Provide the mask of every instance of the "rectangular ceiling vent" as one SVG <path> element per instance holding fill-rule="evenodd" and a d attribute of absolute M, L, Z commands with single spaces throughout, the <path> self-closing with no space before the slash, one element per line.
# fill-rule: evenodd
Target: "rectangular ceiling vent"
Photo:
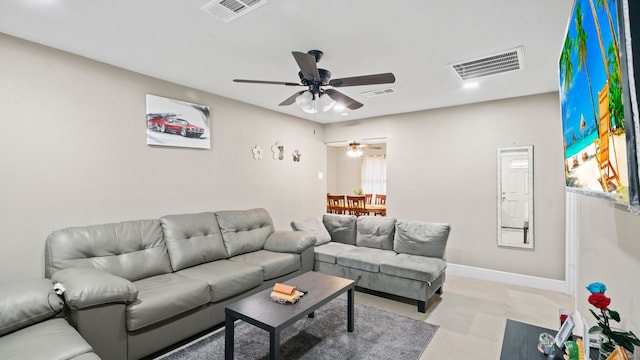
<path fill-rule="evenodd" d="M 391 88 L 385 88 L 387 89 L 382 89 L 370 91 L 362 93 L 362 95 L 366 96 L 367 97 L 374 97 L 379 96 L 386 95 L 397 92 L 395 89 Z"/>
<path fill-rule="evenodd" d="M 214 0 L 201 7 L 201 10 L 216 17 L 222 21 L 228 23 L 268 3 L 268 0 Z"/>
<path fill-rule="evenodd" d="M 524 69 L 524 54 L 523 47 L 519 47 L 504 52 L 470 60 L 450 65 L 450 66 L 462 80 L 466 80 L 517 70 Z"/>

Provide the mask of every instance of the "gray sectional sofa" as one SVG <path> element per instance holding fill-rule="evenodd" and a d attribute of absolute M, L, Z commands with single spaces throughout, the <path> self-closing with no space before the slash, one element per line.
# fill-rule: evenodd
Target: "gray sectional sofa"
<path fill-rule="evenodd" d="M 0 359 L 7 360 L 99 360 L 100 358 L 93 352 L 92 348 L 80 335 L 61 315 L 64 303 L 57 294 L 53 292 L 53 283 L 47 279 L 28 279 L 17 281 L 0 282 Z"/>
<path fill-rule="evenodd" d="M 291 231 L 276 231 L 267 210 L 262 209 L 164 216 L 159 219 L 130 221 L 118 223 L 62 229 L 52 232 L 46 240 L 45 253 L 45 276 L 64 285 L 68 319 L 102 359 L 139 359 L 224 322 L 224 307 L 234 301 L 313 269 L 315 238 L 306 233 Z"/>
<path fill-rule="evenodd" d="M 321 218 L 311 218 L 292 221 L 291 226 L 294 230 L 305 231 L 316 237 L 314 270 L 325 273 L 355 280 L 359 287 L 396 295 L 417 300 L 418 311 L 426 312 L 426 301 L 436 292 L 441 293 L 445 278 L 447 263 L 445 257 L 445 251 L 450 229 L 448 224 L 403 220 L 387 217 L 342 215 L 326 214 Z"/>

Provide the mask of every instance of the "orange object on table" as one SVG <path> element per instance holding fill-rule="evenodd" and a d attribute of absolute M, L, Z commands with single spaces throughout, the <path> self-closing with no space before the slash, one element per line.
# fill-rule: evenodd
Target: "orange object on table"
<path fill-rule="evenodd" d="M 295 287 L 288 285 L 280 283 L 275 283 L 273 290 L 273 291 L 284 294 L 289 296 L 293 295 L 297 292 L 296 291 Z"/>

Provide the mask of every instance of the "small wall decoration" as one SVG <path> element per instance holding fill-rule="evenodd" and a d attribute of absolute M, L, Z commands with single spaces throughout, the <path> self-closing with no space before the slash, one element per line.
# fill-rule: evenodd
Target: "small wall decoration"
<path fill-rule="evenodd" d="M 300 162 L 301 154 L 299 150 L 297 148 L 292 154 L 294 163 L 295 162 Z"/>
<path fill-rule="evenodd" d="M 259 146 L 261 145 L 257 145 L 252 148 L 252 150 L 253 158 L 256 160 L 261 160 L 263 157 L 263 149 Z"/>
<path fill-rule="evenodd" d="M 284 158 L 284 145 L 279 141 L 277 141 L 271 148 L 273 154 L 273 158 L 276 160 L 283 160 Z"/>
<path fill-rule="evenodd" d="M 202 105 L 146 94 L 146 111 L 147 145 L 154 145 L 210 149 L 210 125 L 209 118 L 210 110 L 209 106 Z"/>

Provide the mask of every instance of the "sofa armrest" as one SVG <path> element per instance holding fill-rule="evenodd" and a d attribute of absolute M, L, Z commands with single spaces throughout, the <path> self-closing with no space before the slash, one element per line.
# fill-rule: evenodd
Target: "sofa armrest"
<path fill-rule="evenodd" d="M 301 253 L 308 248 L 314 246 L 316 241 L 316 237 L 304 231 L 274 231 L 266 240 L 264 246 L 264 250 L 278 252 Z"/>
<path fill-rule="evenodd" d="M 52 275 L 52 281 L 60 284 L 65 288 L 64 296 L 67 306 L 71 309 L 79 309 L 99 305 L 111 303 L 128 303 L 137 300 L 138 291 L 134 284 L 130 281 L 124 278 L 116 276 L 107 272 L 90 268 L 75 267 L 61 270 Z"/>
<path fill-rule="evenodd" d="M 25 280 L 0 282 L 0 336 L 7 334 L 46 320 L 55 316 L 63 310 L 63 302 L 53 291 L 53 286 L 50 280 L 46 279 L 27 279 Z"/>

